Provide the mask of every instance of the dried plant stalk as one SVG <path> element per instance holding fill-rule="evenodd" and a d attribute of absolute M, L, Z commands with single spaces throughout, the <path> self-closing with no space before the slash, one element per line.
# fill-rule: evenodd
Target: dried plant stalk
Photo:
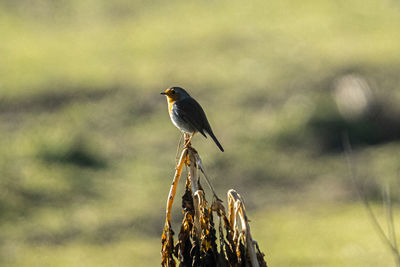
<path fill-rule="evenodd" d="M 173 201 L 175 196 L 178 183 L 181 175 L 184 162 L 187 160 L 187 148 L 185 148 L 182 152 L 180 158 L 176 167 L 176 169 L 172 185 L 171 186 L 168 198 L 166 209 L 166 222 L 170 221 L 171 212 Z"/>
<path fill-rule="evenodd" d="M 201 214 L 200 207 L 203 200 L 202 198 L 202 194 L 199 190 L 198 184 L 199 184 L 198 176 L 197 171 L 198 170 L 196 161 L 195 160 L 194 154 L 197 154 L 197 150 L 196 152 L 193 148 L 190 148 L 188 152 L 189 160 L 189 177 L 191 181 L 191 191 L 194 197 L 193 197 L 195 212 L 194 220 L 194 224 L 197 236 L 200 237 L 201 235 L 201 229 L 200 218 Z"/>
<path fill-rule="evenodd" d="M 173 237 L 174 233 L 171 227 L 170 219 L 171 215 L 171 211 L 173 202 L 176 192 L 177 187 L 182 171 L 184 162 L 187 160 L 187 149 L 185 148 L 182 152 L 180 159 L 177 165 L 172 185 L 171 186 L 167 202 L 166 209 L 166 217 L 165 224 L 162 236 L 162 251 L 161 249 L 162 257 L 162 266 L 173 267 L 175 266 L 175 262 L 173 258 L 174 244 Z"/>
<path fill-rule="evenodd" d="M 254 267 L 259 267 L 259 263 L 257 258 L 257 254 L 255 250 L 255 241 L 253 241 L 250 231 L 250 227 L 248 221 L 247 215 L 246 214 L 244 202 L 240 195 L 233 189 L 232 189 L 227 192 L 228 204 L 229 216 L 230 224 L 233 225 L 237 239 L 244 238 L 243 242 L 246 246 L 247 253 L 250 258 L 251 264 Z M 241 227 L 242 231 L 239 235 L 239 230 L 237 222 L 238 216 L 241 221 Z"/>
<path fill-rule="evenodd" d="M 231 189 L 228 193 L 228 218 L 226 215 L 224 206 L 216 194 L 205 171 L 198 152 L 190 145 L 190 139 L 186 139 L 184 148 L 177 164 L 174 179 L 169 192 L 166 209 L 166 219 L 162 237 L 162 266 L 175 266 L 175 258 L 179 260 L 179 266 L 229 266 L 236 267 L 241 266 L 252 267 L 267 266 L 264 260 L 264 254 L 260 252 L 258 245 L 252 238 L 243 200 L 235 190 Z M 182 205 L 184 216 L 176 245 L 173 240 L 173 233 L 170 222 L 172 206 L 178 183 L 184 164 L 189 167 L 189 170 L 185 185 L 185 192 L 182 198 Z M 199 169 L 203 174 L 213 194 L 213 201 L 211 206 L 208 205 L 204 191 L 200 183 Z M 213 215 L 214 211 L 219 218 L 219 239 L 217 237 L 217 231 L 214 225 Z"/>

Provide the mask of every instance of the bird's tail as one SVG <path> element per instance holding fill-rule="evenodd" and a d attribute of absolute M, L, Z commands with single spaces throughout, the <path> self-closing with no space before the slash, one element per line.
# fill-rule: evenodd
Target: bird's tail
<path fill-rule="evenodd" d="M 212 131 L 207 131 L 210 136 L 214 141 L 218 147 L 223 153 L 224 151 L 224 149 L 223 148 L 216 137 L 215 136 Z"/>

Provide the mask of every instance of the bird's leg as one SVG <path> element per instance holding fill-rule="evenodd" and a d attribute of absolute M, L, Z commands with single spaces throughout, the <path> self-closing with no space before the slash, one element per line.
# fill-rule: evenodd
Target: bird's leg
<path fill-rule="evenodd" d="M 189 145 L 190 141 L 190 135 L 188 133 L 184 133 L 184 146 L 187 147 Z"/>
<path fill-rule="evenodd" d="M 189 137 L 188 144 L 191 145 L 191 140 L 195 134 L 195 132 L 193 132 Z"/>
<path fill-rule="evenodd" d="M 185 136 L 184 141 L 185 139 L 184 144 L 184 146 L 187 147 L 191 147 L 191 140 L 195 133 L 190 134 L 186 133 L 184 133 L 184 138 Z"/>

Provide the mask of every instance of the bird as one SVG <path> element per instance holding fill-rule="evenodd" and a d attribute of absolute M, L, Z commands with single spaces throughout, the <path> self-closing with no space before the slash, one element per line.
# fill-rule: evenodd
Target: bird
<path fill-rule="evenodd" d="M 207 139 L 206 133 L 210 136 L 221 151 L 224 152 L 223 148 L 214 134 L 209 123 L 205 113 L 200 104 L 193 98 L 189 94 L 186 90 L 180 87 L 175 87 L 175 86 L 167 89 L 160 93 L 166 96 L 168 105 L 168 110 L 172 123 L 181 131 L 185 134 L 187 134 L 190 136 L 189 143 L 194 134 L 198 132 L 202 134 Z"/>

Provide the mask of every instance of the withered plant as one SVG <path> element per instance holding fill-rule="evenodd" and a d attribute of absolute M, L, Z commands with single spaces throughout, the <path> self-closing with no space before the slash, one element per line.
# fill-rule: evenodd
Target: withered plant
<path fill-rule="evenodd" d="M 166 208 L 166 218 L 162 236 L 161 262 L 162 266 L 175 267 L 177 259 L 179 266 L 214 266 L 223 267 L 227 266 L 266 267 L 267 265 L 264 259 L 264 255 L 260 250 L 257 243 L 253 239 L 250 232 L 249 221 L 247 217 L 244 202 L 240 195 L 233 188 L 227 192 L 228 212 L 227 216 L 223 204 L 213 188 L 197 151 L 191 146 L 190 139 L 185 137 L 185 145 L 178 160 L 174 177 L 168 197 Z M 185 164 L 189 169 L 185 185 L 185 191 L 182 197 L 183 218 L 177 242 L 174 244 L 174 233 L 171 226 L 171 211 L 178 184 Z M 213 194 L 211 206 L 207 201 L 205 193 L 200 183 L 200 173 L 204 177 Z M 217 215 L 218 228 L 214 222 L 214 215 Z"/>

